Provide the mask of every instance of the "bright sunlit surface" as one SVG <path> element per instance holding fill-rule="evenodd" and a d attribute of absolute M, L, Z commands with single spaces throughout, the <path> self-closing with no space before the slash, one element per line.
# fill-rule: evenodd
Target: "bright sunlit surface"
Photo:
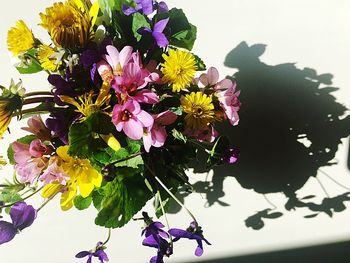
<path fill-rule="evenodd" d="M 208 65 L 218 67 L 222 77 L 236 75 L 239 87 L 242 91 L 242 105 L 241 126 L 226 131 L 241 150 L 241 166 L 208 174 L 188 172 L 191 182 L 213 178 L 215 184 L 197 184 L 199 193 L 185 199 L 185 204 L 196 216 L 203 228 L 205 236 L 213 245 L 204 247 L 204 254 L 200 259 L 194 256 L 195 243 L 191 241 L 178 242 L 173 256 L 165 262 L 191 262 L 218 258 L 346 240 L 350 240 L 350 207 L 340 196 L 347 192 L 350 187 L 349 170 L 347 166 L 350 128 L 349 123 L 337 110 L 341 105 L 350 108 L 349 74 L 350 64 L 350 1 L 314 0 L 283 0 L 228 0 L 202 1 L 168 0 L 169 7 L 183 8 L 190 22 L 198 27 L 198 36 L 194 50 Z M 0 247 L 1 262 L 8 263 L 35 262 L 67 263 L 85 261 L 73 258 L 76 253 L 93 247 L 95 243 L 106 238 L 107 230 L 94 225 L 95 210 L 77 211 L 61 212 L 58 200 L 53 200 L 39 215 L 33 226 L 25 230 L 12 241 Z M 47 40 L 46 32 L 38 26 L 40 13 L 54 2 L 50 0 L 32 1 L 14 0 L 3 3 L 0 13 L 2 20 L 0 31 L 0 84 L 6 86 L 12 77 L 16 82 L 20 77 L 27 89 L 49 89 L 45 73 L 33 75 L 19 75 L 12 66 L 6 43 L 7 30 L 19 19 L 24 20 L 37 36 Z M 148 262 L 156 250 L 141 246 L 141 221 L 131 221 L 126 227 L 114 230 L 107 251 L 111 262 L 143 263 Z M 6 134 L 1 144 L 1 155 L 5 155 L 8 143 L 25 134 L 14 121 L 11 127 L 11 134 Z M 191 222 L 184 210 L 169 216 L 170 226 L 185 228 Z M 326 205 L 321 206 L 322 199 L 336 197 L 337 206 L 327 210 Z M 12 167 L 8 167 L 0 173 L 2 178 L 12 176 Z M 338 118 L 330 124 L 325 124 L 321 116 Z M 340 88 L 332 93 L 326 90 L 321 91 L 321 87 Z M 299 199 L 292 201 L 294 191 Z M 312 87 L 311 83 L 320 83 L 319 87 Z M 315 149 L 311 155 L 307 149 Z M 305 131 L 306 137 L 299 131 Z M 330 167 L 325 163 L 334 163 Z"/>

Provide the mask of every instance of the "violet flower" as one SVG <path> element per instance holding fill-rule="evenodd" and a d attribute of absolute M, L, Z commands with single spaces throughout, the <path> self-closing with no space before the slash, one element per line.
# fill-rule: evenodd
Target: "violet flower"
<path fill-rule="evenodd" d="M 90 263 L 92 262 L 92 258 L 95 257 L 99 259 L 100 261 L 100 263 L 103 263 L 109 261 L 109 259 L 107 255 L 104 250 L 103 244 L 102 242 L 98 242 L 94 251 L 82 251 L 75 255 L 77 256 L 74 257 L 79 258 L 83 258 L 87 256 L 88 258 L 86 262 L 86 263 Z"/>
<path fill-rule="evenodd" d="M 168 231 L 171 236 L 175 237 L 174 242 L 182 238 L 186 238 L 192 240 L 196 240 L 197 244 L 197 247 L 195 251 L 195 255 L 200 257 L 203 253 L 203 240 L 206 244 L 211 245 L 208 240 L 204 238 L 202 229 L 201 228 L 198 224 L 197 222 L 192 222 L 187 230 L 185 230 L 173 228 Z"/>
<path fill-rule="evenodd" d="M 28 205 L 24 202 L 19 202 L 12 206 L 10 213 L 10 216 L 12 220 L 12 223 L 4 221 L 0 221 L 0 244 L 2 244 L 11 241 L 15 236 L 20 231 L 28 227 L 32 224 L 35 219 L 37 215 L 37 211 L 30 205 Z"/>
<path fill-rule="evenodd" d="M 229 164 L 234 164 L 238 161 L 240 153 L 239 149 L 235 148 L 230 148 L 225 156 L 221 158 L 221 161 Z"/>
<path fill-rule="evenodd" d="M 153 30 L 149 28 L 145 27 L 140 28 L 138 31 L 141 34 L 146 34 L 150 33 L 158 46 L 161 47 L 165 47 L 170 43 L 163 32 L 165 28 L 169 21 L 169 17 L 165 19 L 161 20 L 154 24 Z"/>
<path fill-rule="evenodd" d="M 145 221 L 148 225 L 142 232 L 142 235 L 145 235 L 145 238 L 142 243 L 145 246 L 153 247 L 158 249 L 157 255 L 153 257 L 150 259 L 150 263 L 163 263 L 163 257 L 165 256 L 169 257 L 172 253 L 172 247 L 170 243 L 165 238 L 169 238 L 169 234 L 165 231 L 163 230 L 164 226 L 161 222 L 153 222 L 150 218 L 146 212 L 143 212 L 143 216 Z"/>
<path fill-rule="evenodd" d="M 154 10 L 154 1 L 152 0 L 134 0 L 135 6 L 135 7 L 124 5 L 122 6 L 122 10 L 124 14 L 128 16 L 134 13 L 139 12 L 144 14 L 145 15 L 150 15 Z"/>

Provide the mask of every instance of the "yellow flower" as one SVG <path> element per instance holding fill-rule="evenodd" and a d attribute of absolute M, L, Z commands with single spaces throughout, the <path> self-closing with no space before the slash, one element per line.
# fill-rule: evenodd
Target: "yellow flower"
<path fill-rule="evenodd" d="M 165 62 L 161 64 L 162 68 L 161 70 L 164 75 L 162 79 L 166 84 L 168 82 L 172 84 L 172 88 L 173 92 L 178 92 L 182 90 L 191 83 L 194 76 L 197 68 L 195 58 L 191 53 L 187 51 L 169 49 L 169 55 L 163 54 L 163 59 L 164 57 Z"/>
<path fill-rule="evenodd" d="M 93 93 L 85 94 L 79 97 L 78 96 L 78 101 L 77 101 L 71 97 L 65 95 L 61 95 L 60 98 L 61 101 L 72 105 L 76 107 L 77 108 L 75 111 L 80 113 L 84 116 L 80 118 L 81 122 L 86 120 L 88 118 L 94 113 L 101 110 L 105 110 L 109 108 L 109 106 L 104 107 L 106 108 L 101 109 L 104 104 L 108 104 L 111 97 L 111 94 L 109 93 L 110 89 L 110 85 L 108 83 L 104 82 L 101 87 L 100 92 L 98 96 L 95 101 L 96 102 L 93 102 L 93 98 L 94 94 Z"/>
<path fill-rule="evenodd" d="M 74 199 L 77 194 L 79 186 L 79 192 L 82 197 L 85 198 L 89 196 L 95 187 L 100 187 L 102 182 L 102 176 L 97 170 L 93 168 L 89 160 L 85 159 L 81 159 L 68 155 L 68 150 L 69 146 L 62 146 L 57 149 L 57 154 L 62 160 L 62 168 L 64 171 L 70 178 L 67 182 L 67 185 L 64 186 L 56 182 L 45 186 L 42 193 L 43 197 L 48 198 L 52 197 L 60 191 L 64 190 L 63 191 L 60 202 L 61 208 L 64 211 L 68 210 L 72 208 Z"/>
<path fill-rule="evenodd" d="M 40 25 L 46 29 L 47 29 L 55 45 L 59 47 L 70 48 L 81 48 L 85 46 L 92 35 L 92 27 L 97 16 L 98 8 L 98 2 L 92 6 L 89 13 L 88 8 L 84 1 L 76 0 L 69 0 L 64 3 L 60 2 L 54 3 L 52 7 L 46 8 L 46 14 L 40 13 L 42 23 Z"/>
<path fill-rule="evenodd" d="M 39 48 L 37 55 L 38 61 L 40 62 L 41 66 L 44 70 L 47 70 L 53 72 L 57 71 L 57 70 L 61 63 L 62 62 L 58 60 L 58 55 L 57 51 L 53 48 L 47 45 L 40 45 Z"/>
<path fill-rule="evenodd" d="M 33 47 L 35 42 L 34 37 L 31 31 L 27 26 L 24 21 L 20 20 L 16 22 L 16 27 L 12 27 L 8 32 L 7 38 L 8 50 L 12 52 L 15 57 L 19 54 L 27 51 Z"/>
<path fill-rule="evenodd" d="M 211 97 L 207 96 L 207 95 L 200 92 L 192 92 L 186 96 L 181 98 L 181 104 L 185 113 L 188 113 L 185 117 L 185 121 L 188 128 L 196 130 L 200 130 L 205 128 L 211 123 L 215 120 L 214 113 L 214 106 Z"/>

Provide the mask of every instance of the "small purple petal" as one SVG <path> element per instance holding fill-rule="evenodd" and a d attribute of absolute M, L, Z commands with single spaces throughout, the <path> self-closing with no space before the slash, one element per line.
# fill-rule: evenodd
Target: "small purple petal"
<path fill-rule="evenodd" d="M 11 209 L 10 214 L 13 224 L 17 229 L 22 230 L 25 228 L 30 226 L 34 221 L 36 217 L 37 213 L 35 209 L 30 205 L 28 205 L 24 202 L 19 202 L 14 205 L 13 205 Z"/>
<path fill-rule="evenodd" d="M 177 238 L 191 238 L 193 235 L 194 234 L 187 231 L 181 229 L 177 229 L 173 228 L 168 231 L 169 234 Z"/>
<path fill-rule="evenodd" d="M 7 242 L 11 241 L 15 236 L 17 232 L 17 230 L 14 226 L 14 225 L 8 222 L 4 221 L 0 221 L 0 245 Z"/>
<path fill-rule="evenodd" d="M 169 21 L 169 18 L 167 18 L 162 20 L 161 20 L 157 22 L 154 26 L 153 32 L 154 31 L 155 32 L 159 32 L 159 33 L 163 32 L 165 28 Z"/>
<path fill-rule="evenodd" d="M 92 254 L 90 253 L 92 252 L 86 251 L 82 251 L 78 253 L 74 256 L 77 258 L 81 258 L 85 257 Z"/>
<path fill-rule="evenodd" d="M 162 1 L 158 3 L 158 13 L 164 13 L 169 11 L 169 9 L 166 3 Z"/>
<path fill-rule="evenodd" d="M 148 15 L 152 13 L 153 13 L 154 9 L 153 8 L 153 0 L 141 0 L 142 10 L 143 14 Z"/>
<path fill-rule="evenodd" d="M 159 246 L 159 240 L 156 240 L 153 235 L 151 235 L 147 237 L 143 240 L 142 245 L 151 247 L 158 248 Z"/>
<path fill-rule="evenodd" d="M 152 35 L 156 42 L 159 47 L 166 47 L 169 43 L 168 39 L 166 37 L 163 33 L 155 32 L 153 32 Z"/>
<path fill-rule="evenodd" d="M 197 241 L 198 243 L 198 245 L 195 251 L 195 255 L 199 257 L 202 256 L 203 252 L 203 246 L 201 241 Z"/>
<path fill-rule="evenodd" d="M 95 257 L 99 257 L 98 258 L 101 262 L 102 263 L 105 261 L 109 261 L 109 259 L 107 255 L 104 250 L 100 249 L 101 250 L 96 251 L 94 254 Z"/>
<path fill-rule="evenodd" d="M 123 5 L 122 8 L 122 12 L 127 16 L 131 15 L 132 14 L 137 12 L 137 10 L 135 8 L 127 6 L 128 5 Z"/>

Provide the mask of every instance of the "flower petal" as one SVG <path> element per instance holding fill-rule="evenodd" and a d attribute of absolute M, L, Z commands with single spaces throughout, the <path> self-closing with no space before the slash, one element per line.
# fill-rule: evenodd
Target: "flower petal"
<path fill-rule="evenodd" d="M 131 118 L 126 122 L 124 123 L 123 130 L 126 135 L 130 138 L 134 140 L 138 140 L 142 138 L 143 134 L 143 125 L 137 120 Z M 152 119 L 153 121 L 153 118 Z"/>

